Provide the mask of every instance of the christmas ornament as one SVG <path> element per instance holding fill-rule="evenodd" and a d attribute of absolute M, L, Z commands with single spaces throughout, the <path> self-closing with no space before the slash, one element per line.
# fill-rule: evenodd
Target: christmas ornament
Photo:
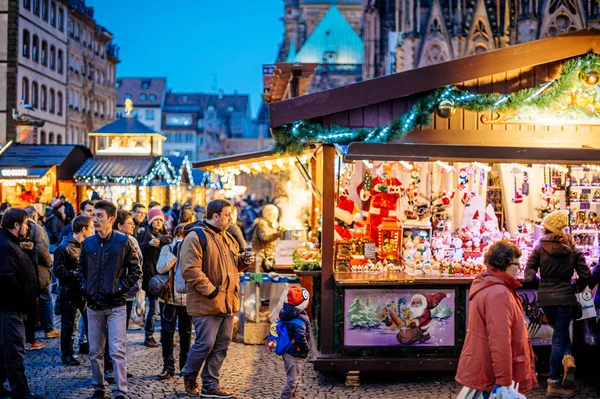
<path fill-rule="evenodd" d="M 420 181 L 419 171 L 417 168 L 413 168 L 410 172 L 410 176 L 412 181 L 412 184 L 416 184 L 415 185 L 419 184 L 421 180 Z"/>
<path fill-rule="evenodd" d="M 469 181 L 468 176 L 468 174 L 466 168 L 461 168 L 459 172 L 459 179 L 458 188 L 461 192 L 467 189 L 467 185 Z"/>
<path fill-rule="evenodd" d="M 449 195 L 446 190 L 444 190 L 441 197 L 442 203 L 443 205 L 448 206 L 452 203 L 451 202 L 455 195 L 455 193 L 453 190 Z"/>
<path fill-rule="evenodd" d="M 522 191 L 523 196 L 528 196 L 529 194 L 529 187 L 528 176 L 528 172 L 525 171 L 523 176 Z"/>
<path fill-rule="evenodd" d="M 436 114 L 441 118 L 445 118 L 443 119 L 449 118 L 455 114 L 456 110 L 455 106 L 454 101 L 453 101 L 449 99 L 442 99 L 438 104 L 436 108 Z"/>
<path fill-rule="evenodd" d="M 591 68 L 587 67 L 582 69 L 579 76 L 581 81 L 585 84 L 591 86 L 595 85 L 599 82 L 600 76 L 600 74 L 595 70 Z"/>
<path fill-rule="evenodd" d="M 524 202 L 523 201 L 523 199 L 522 190 L 517 188 L 517 181 L 516 174 L 514 174 L 514 196 L 512 200 L 512 202 L 516 204 Z"/>

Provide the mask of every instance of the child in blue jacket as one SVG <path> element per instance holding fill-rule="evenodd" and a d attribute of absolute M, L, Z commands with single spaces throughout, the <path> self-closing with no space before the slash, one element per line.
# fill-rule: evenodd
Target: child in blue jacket
<path fill-rule="evenodd" d="M 293 398 L 299 385 L 303 366 L 308 354 L 310 346 L 310 320 L 305 310 L 309 302 L 309 292 L 305 289 L 297 286 L 293 286 L 289 288 L 287 295 L 287 300 L 280 312 L 279 317 L 281 321 L 286 322 L 294 319 L 298 319 L 304 322 L 302 326 L 292 323 L 286 323 L 287 332 L 293 345 L 283 356 L 287 377 L 287 381 L 281 393 L 281 398 L 286 399 Z"/>

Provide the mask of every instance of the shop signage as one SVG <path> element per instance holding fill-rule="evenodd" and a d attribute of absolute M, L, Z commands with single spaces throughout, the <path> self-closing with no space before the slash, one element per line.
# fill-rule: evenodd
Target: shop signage
<path fill-rule="evenodd" d="M 451 289 L 430 290 L 424 289 L 346 289 L 344 296 L 344 346 L 351 346 L 455 346 L 455 290 Z"/>
<path fill-rule="evenodd" d="M 2 177 L 25 177 L 29 174 L 28 173 L 27 169 L 2 169 L 1 172 Z"/>
<path fill-rule="evenodd" d="M 293 254 L 296 249 L 302 244 L 302 241 L 294 240 L 280 240 L 276 242 L 275 264 L 279 266 L 284 265 L 293 265 Z"/>

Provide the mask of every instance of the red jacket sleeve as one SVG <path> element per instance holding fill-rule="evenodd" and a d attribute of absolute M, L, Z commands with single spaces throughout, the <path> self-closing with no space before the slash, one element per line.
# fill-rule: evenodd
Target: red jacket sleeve
<path fill-rule="evenodd" d="M 513 312 L 510 292 L 506 290 L 502 290 L 495 295 L 486 296 L 484 313 L 494 375 L 496 379 L 495 384 L 502 386 L 509 386 L 512 382 L 512 351 L 511 347 L 512 335 Z"/>

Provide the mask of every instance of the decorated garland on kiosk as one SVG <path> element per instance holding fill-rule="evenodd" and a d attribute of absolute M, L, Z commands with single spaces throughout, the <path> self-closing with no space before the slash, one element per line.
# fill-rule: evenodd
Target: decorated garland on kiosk
<path fill-rule="evenodd" d="M 304 120 L 272 128 L 275 141 L 273 150 L 277 153 L 285 153 L 294 155 L 303 153 L 305 143 L 318 142 L 323 143 L 348 144 L 352 142 L 385 143 L 400 139 L 416 128 L 426 128 L 431 125 L 433 111 L 441 118 L 450 118 L 455 112 L 457 107 L 470 111 L 479 113 L 489 111 L 494 111 L 502 114 L 515 112 L 525 106 L 540 110 L 545 110 L 570 93 L 574 86 L 580 81 L 589 86 L 597 85 L 600 80 L 600 54 L 589 53 L 584 56 L 571 59 L 565 62 L 559 76 L 550 82 L 534 87 L 520 90 L 510 94 L 473 94 L 452 86 L 433 90 L 416 100 L 410 111 L 402 115 L 389 125 L 370 128 L 352 128 L 336 126 L 325 126 Z"/>

